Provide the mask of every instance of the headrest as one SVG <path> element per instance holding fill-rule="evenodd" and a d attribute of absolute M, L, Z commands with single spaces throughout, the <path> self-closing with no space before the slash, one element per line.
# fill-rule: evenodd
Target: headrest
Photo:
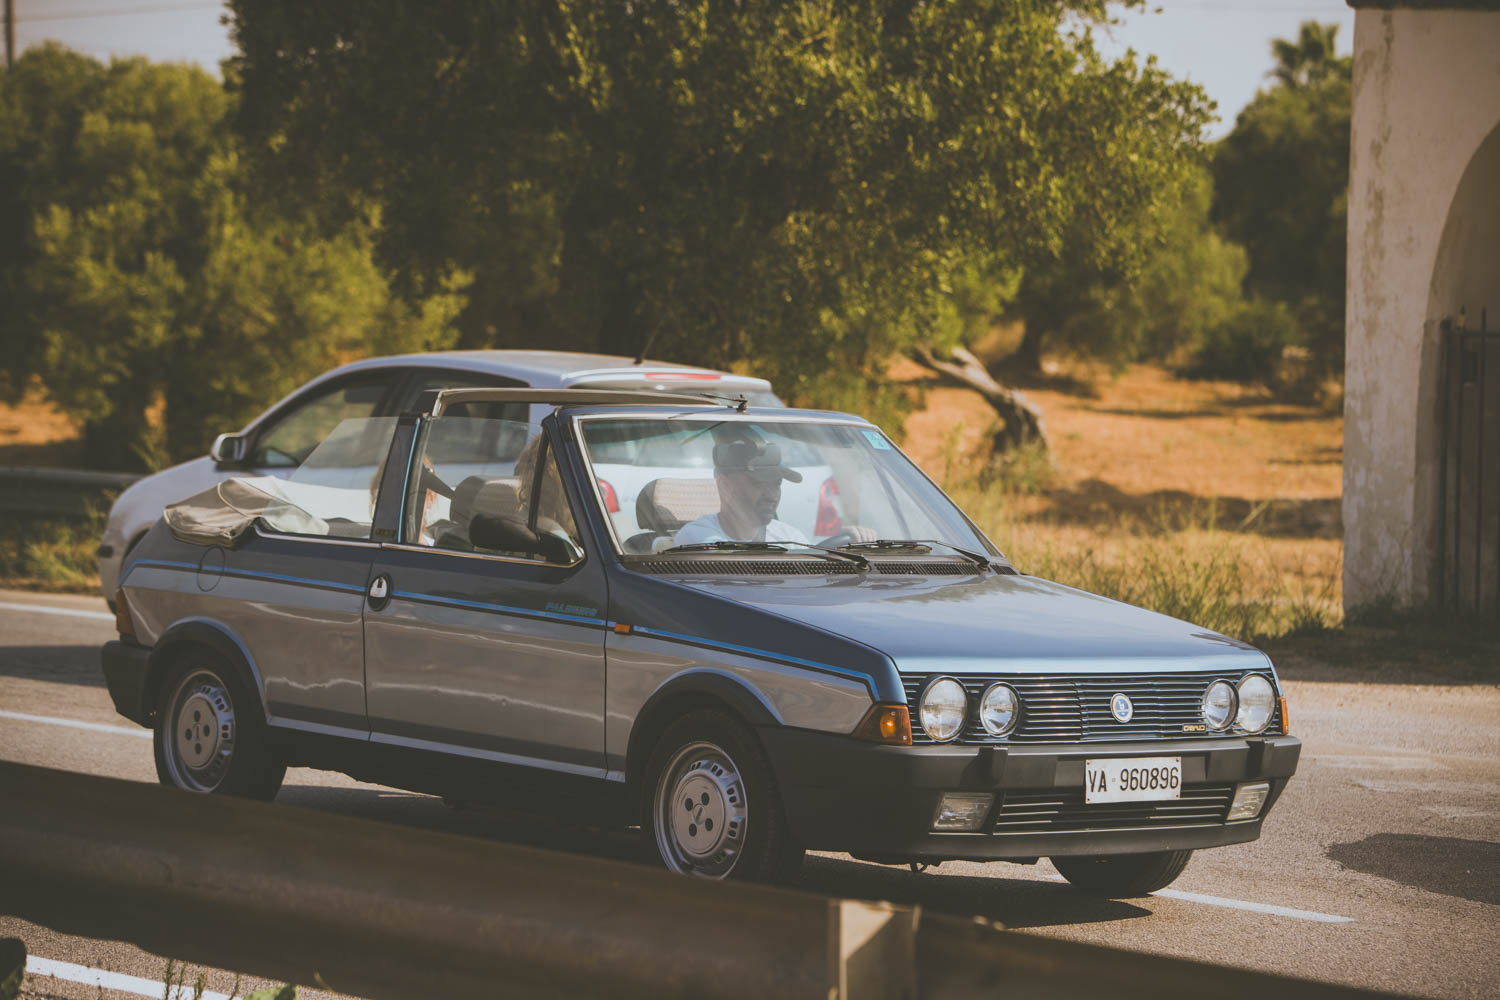
<path fill-rule="evenodd" d="M 675 533 L 684 525 L 702 516 L 719 510 L 720 502 L 717 487 L 711 479 L 689 479 L 661 478 L 648 483 L 638 495 L 636 506 L 637 522 L 641 529 L 665 533 Z"/>
<path fill-rule="evenodd" d="M 508 516 L 516 514 L 521 506 L 515 480 L 490 478 L 478 475 L 466 477 L 455 489 L 451 505 L 451 520 L 465 527 L 474 515 Z"/>

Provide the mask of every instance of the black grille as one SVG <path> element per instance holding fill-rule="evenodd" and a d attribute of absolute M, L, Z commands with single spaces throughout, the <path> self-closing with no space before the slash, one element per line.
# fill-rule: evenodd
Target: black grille
<path fill-rule="evenodd" d="M 965 562 L 921 562 L 871 561 L 871 571 L 887 575 L 970 575 L 978 572 L 978 567 Z"/>
<path fill-rule="evenodd" d="M 1182 788 L 1180 799 L 1145 802 L 1085 804 L 1083 788 L 1011 791 L 1005 792 L 990 829 L 995 834 L 1083 830 L 1105 830 L 1147 827 L 1173 827 L 1221 824 L 1225 822 L 1233 791 L 1233 785 L 1189 785 Z"/>
<path fill-rule="evenodd" d="M 1122 741 L 1161 739 L 1219 738 L 1243 734 L 1242 729 L 1216 733 L 1184 731 L 1184 726 L 1201 725 L 1200 702 L 1210 682 L 1221 678 L 1237 684 L 1243 676 L 1254 672 L 1197 671 L 1116 675 L 1000 675 L 956 677 L 968 694 L 969 714 L 958 742 L 997 744 Z M 1022 713 L 1018 728 L 1007 737 L 995 738 L 984 730 L 976 715 L 983 692 L 997 680 L 1012 685 L 1021 697 Z M 921 727 L 918 699 L 930 676 L 903 677 L 912 723 L 914 744 L 934 743 Z M 1130 697 L 1135 710 L 1130 723 L 1117 723 L 1110 712 L 1110 700 L 1118 692 Z M 1278 707 L 1264 733 L 1281 733 Z"/>
<path fill-rule="evenodd" d="M 742 557 L 729 559 L 654 559 L 631 562 L 629 568 L 648 573 L 684 575 L 769 575 L 775 576 L 849 574 L 859 573 L 861 569 L 856 563 L 834 559 L 818 559 L 772 560 Z M 885 575 L 925 576 L 948 575 L 972 575 L 979 569 L 966 562 L 925 561 L 921 562 L 871 560 L 870 572 Z"/>

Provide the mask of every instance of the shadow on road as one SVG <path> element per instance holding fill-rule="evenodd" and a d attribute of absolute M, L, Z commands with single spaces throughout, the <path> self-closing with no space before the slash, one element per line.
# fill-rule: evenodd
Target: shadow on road
<path fill-rule="evenodd" d="M 1494 905 L 1500 903 L 1500 844 L 1454 838 L 1404 834 L 1381 833 L 1353 842 L 1333 845 L 1326 853 L 1329 858 L 1348 869 L 1374 875 L 1424 890 Z"/>
<path fill-rule="evenodd" d="M 15 677 L 49 682 L 103 688 L 105 683 L 100 664 L 100 645 L 85 645 L 0 646 L 0 676 Z"/>
<path fill-rule="evenodd" d="M 1130 902 L 1095 898 L 1062 884 L 1002 877 L 1009 865 L 995 865 L 996 878 L 941 874 L 939 868 L 917 875 L 908 869 L 858 862 L 846 857 L 810 856 L 794 888 L 849 898 L 883 899 L 963 916 L 979 915 L 1012 928 L 1091 923 L 1149 916 L 1152 911 Z M 626 862 L 642 862 L 643 855 L 638 832 L 583 827 L 565 821 L 508 812 L 486 806 L 452 809 L 436 797 L 378 788 L 345 788 L 288 784 L 277 797 L 277 802 L 396 824 Z"/>

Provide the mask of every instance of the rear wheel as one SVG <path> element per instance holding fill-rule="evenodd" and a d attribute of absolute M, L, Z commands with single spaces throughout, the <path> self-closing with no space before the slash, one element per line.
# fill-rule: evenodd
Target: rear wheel
<path fill-rule="evenodd" d="M 202 793 L 217 793 L 264 800 L 274 799 L 287 769 L 268 746 L 265 722 L 258 714 L 258 702 L 236 671 L 221 664 L 211 652 L 196 649 L 185 654 L 168 672 L 157 706 L 154 744 L 157 773 L 162 784 Z"/>
<path fill-rule="evenodd" d="M 1112 897 L 1128 897 L 1145 895 L 1167 886 L 1183 872 L 1192 854 L 1191 849 L 1137 854 L 1084 857 L 1055 857 L 1050 860 L 1061 875 L 1078 888 Z"/>
<path fill-rule="evenodd" d="M 791 834 L 769 764 L 751 729 L 725 712 L 709 709 L 689 713 L 668 727 L 657 744 L 646 769 L 642 829 L 648 853 L 671 871 L 708 878 L 774 881 L 790 878 L 799 868 L 805 852 Z"/>

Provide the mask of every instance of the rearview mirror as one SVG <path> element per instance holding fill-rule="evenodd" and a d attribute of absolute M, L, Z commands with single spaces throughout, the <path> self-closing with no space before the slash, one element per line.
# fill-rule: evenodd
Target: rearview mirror
<path fill-rule="evenodd" d="M 569 565 L 576 561 L 575 549 L 566 538 L 551 533 L 532 531 L 522 519 L 512 516 L 499 516 L 476 514 L 469 524 L 469 539 L 476 547 L 504 552 L 516 552 L 539 556 L 550 564 Z"/>
<path fill-rule="evenodd" d="M 210 457 L 217 463 L 225 465 L 235 465 L 244 461 L 248 442 L 242 435 L 225 433 L 218 436 L 214 441 L 210 449 Z"/>

